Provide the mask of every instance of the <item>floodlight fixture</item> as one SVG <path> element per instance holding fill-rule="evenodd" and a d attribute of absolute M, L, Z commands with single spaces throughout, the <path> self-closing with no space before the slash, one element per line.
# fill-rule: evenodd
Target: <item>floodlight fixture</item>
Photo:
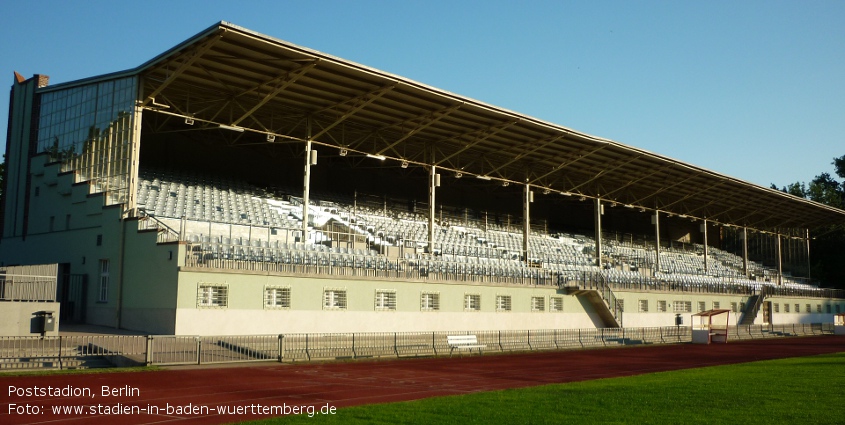
<path fill-rule="evenodd" d="M 223 129 L 238 132 L 244 132 L 245 130 L 244 128 L 235 126 L 232 126 L 221 124 L 219 126 L 220 129 Z"/>

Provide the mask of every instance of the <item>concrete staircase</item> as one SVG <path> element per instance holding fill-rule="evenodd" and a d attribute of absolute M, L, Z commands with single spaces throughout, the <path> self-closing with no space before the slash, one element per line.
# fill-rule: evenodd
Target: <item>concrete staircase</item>
<path fill-rule="evenodd" d="M 765 298 L 765 288 L 762 288 L 759 294 L 751 296 L 748 301 L 738 324 L 741 325 L 753 325 L 756 318 Z"/>
<path fill-rule="evenodd" d="M 33 357 L 8 358 L 0 359 L 0 373 L 8 371 L 19 371 L 61 369 L 85 369 L 115 367 L 114 365 L 101 356 L 88 356 L 76 357 L 63 355 L 60 359 L 57 352 L 55 356 L 51 356 L 47 354 L 41 356 Z"/>
<path fill-rule="evenodd" d="M 615 295 L 609 286 L 605 281 L 603 275 L 597 274 L 588 281 L 579 282 L 576 284 L 564 284 L 562 288 L 566 294 L 583 298 L 590 303 L 603 322 L 605 328 L 622 328 L 622 306 L 617 300 Z"/>

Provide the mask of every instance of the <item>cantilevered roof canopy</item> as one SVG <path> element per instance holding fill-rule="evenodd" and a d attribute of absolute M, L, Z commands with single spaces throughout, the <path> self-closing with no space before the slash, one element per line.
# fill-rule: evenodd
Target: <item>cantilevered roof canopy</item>
<path fill-rule="evenodd" d="M 431 165 L 467 176 L 482 176 L 496 182 L 528 183 L 540 189 L 602 199 L 624 205 L 759 229 L 790 228 L 813 228 L 836 222 L 845 222 L 845 211 L 819 204 L 639 149 L 539 120 L 315 51 L 221 22 L 136 69 L 143 85 L 142 104 L 147 110 L 193 118 L 196 125 L 217 127 L 223 125 L 274 136 L 274 143 L 303 141 L 310 136 L 316 144 L 347 150 L 351 154 L 370 154 L 421 165 Z"/>

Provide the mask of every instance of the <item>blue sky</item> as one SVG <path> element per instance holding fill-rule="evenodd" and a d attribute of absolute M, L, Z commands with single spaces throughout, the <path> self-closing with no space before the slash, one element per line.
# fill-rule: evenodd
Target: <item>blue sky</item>
<path fill-rule="evenodd" d="M 135 67 L 222 19 L 249 29 L 469 97 L 601 137 L 608 138 L 764 186 L 810 180 L 821 171 L 833 172 L 832 159 L 845 154 L 845 3 L 841 1 L 492 1 L 296 1 L 79 1 L 3 2 L 0 28 L 0 73 L 10 87 L 14 70 L 28 77 L 36 73 L 48 74 L 53 84 Z M 8 88 L 0 91 L 0 143 L 5 146 Z"/>

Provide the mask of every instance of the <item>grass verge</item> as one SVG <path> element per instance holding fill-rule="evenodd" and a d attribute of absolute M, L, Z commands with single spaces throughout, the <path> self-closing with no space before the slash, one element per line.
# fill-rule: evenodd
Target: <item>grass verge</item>
<path fill-rule="evenodd" d="M 420 424 L 443 423 L 478 424 L 634 424 L 771 424 L 775 423 L 842 424 L 845 417 L 845 405 L 841 399 L 841 389 L 845 387 L 845 353 L 765 361 L 572 383 L 426 399 L 416 401 L 354 407 L 339 409 L 335 415 L 293 416 L 250 422 L 250 424 Z"/>

